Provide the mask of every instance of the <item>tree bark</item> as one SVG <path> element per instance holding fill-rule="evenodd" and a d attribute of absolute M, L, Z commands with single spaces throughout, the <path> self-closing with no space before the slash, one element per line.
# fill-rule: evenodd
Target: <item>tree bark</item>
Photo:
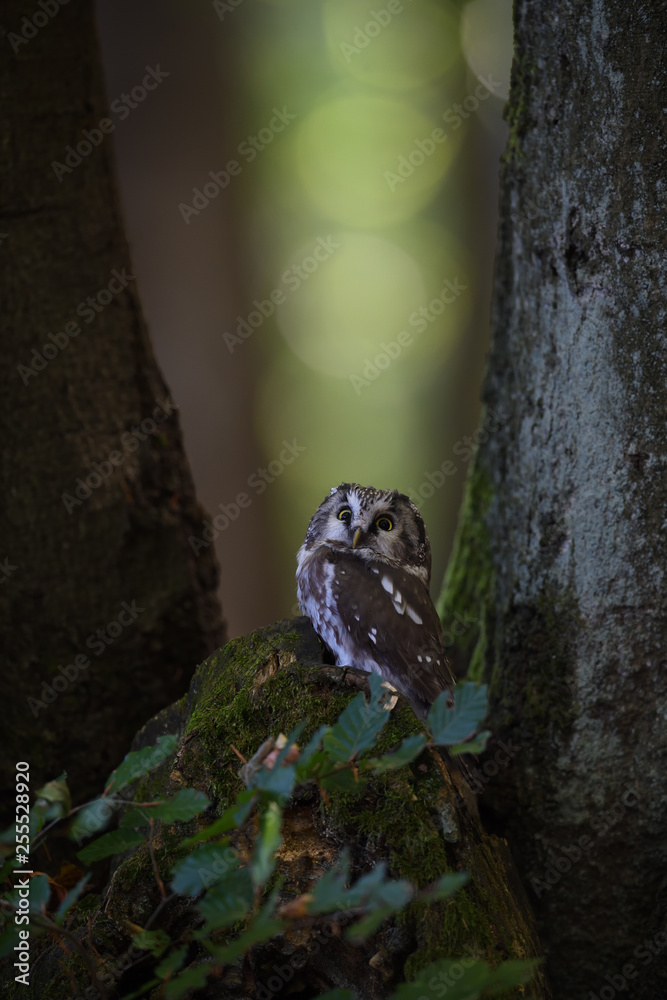
<path fill-rule="evenodd" d="M 202 517 L 183 450 L 179 422 L 152 353 L 138 299 L 116 195 L 110 132 L 91 2 L 80 2 L 46 11 L 22 0 L 8 0 L 3 9 L 3 47 L 0 107 L 6 167 L 0 199 L 3 263 L 0 292 L 4 313 L 4 383 L 0 401 L 3 436 L 2 458 L 0 631 L 3 659 L 0 686 L 3 715 L 2 787 L 12 788 L 14 761 L 28 759 L 34 786 L 66 768 L 72 788 L 83 797 L 92 795 L 123 753 L 134 731 L 150 714 L 182 693 L 195 666 L 222 638 L 222 622 L 215 593 L 217 570 L 212 554 L 202 553 L 196 563 L 187 537 L 197 532 Z"/>
<path fill-rule="evenodd" d="M 393 995 L 398 985 L 432 962 L 445 957 L 491 962 L 540 956 L 533 918 L 505 841 L 482 830 L 471 790 L 434 750 L 426 750 L 409 766 L 373 777 L 360 795 L 332 791 L 325 805 L 313 781 L 298 787 L 284 810 L 281 845 L 277 854 L 281 905 L 312 889 L 314 882 L 349 851 L 355 879 L 384 861 L 392 878 L 407 878 L 422 889 L 446 872 L 467 870 L 471 881 L 450 900 L 429 904 L 415 899 L 399 917 L 387 920 L 364 944 L 351 944 L 341 932 L 351 917 L 296 920 L 283 933 L 248 950 L 244 960 L 219 968 L 196 994 L 198 998 L 261 999 L 271 994 L 314 996 L 339 986 L 366 1000 L 382 1000 Z M 169 884 L 171 867 L 183 853 L 179 842 L 232 804 L 243 787 L 234 747 L 248 760 L 268 736 L 291 732 L 299 721 L 308 720 L 300 741 L 304 747 L 319 725 L 332 725 L 365 680 L 360 671 L 349 673 L 323 663 L 323 648 L 308 619 L 299 617 L 233 640 L 199 667 L 186 696 L 151 719 L 134 740 L 134 749 L 154 745 L 159 736 L 178 731 L 183 737 L 176 755 L 139 782 L 139 797 L 153 801 L 192 786 L 206 793 L 214 805 L 209 814 L 188 824 L 158 825 L 153 841 L 157 868 L 164 883 Z M 136 949 L 131 962 L 131 925 L 146 926 L 161 899 L 148 847 L 144 844 L 113 860 L 111 879 L 100 897 L 89 893 L 69 912 L 67 927 L 94 958 L 111 1000 L 125 995 L 151 980 L 155 960 Z M 74 987 L 83 995 L 90 981 L 80 961 L 44 936 L 36 943 L 29 990 L 8 980 L 8 998 L 56 996 Z M 202 921 L 187 899 L 177 897 L 163 908 L 151 928 L 164 930 L 175 940 L 190 940 L 187 967 L 198 967 L 209 955 L 190 936 Z M 422 727 L 402 697 L 384 728 L 377 750 L 386 752 Z M 503 993 L 505 997 L 550 1000 L 550 990 L 541 966 L 531 982 Z M 254 823 L 252 819 L 231 834 L 233 848 L 247 863 Z M 437 979 L 434 995 L 445 995 L 448 980 Z M 234 939 L 239 930 L 236 926 L 221 933 Z"/>
<path fill-rule="evenodd" d="M 665 332 L 665 108 L 667 104 L 667 4 L 655 1 L 638 7 L 616 0 L 586 4 L 515 0 L 515 62 L 507 115 L 511 130 L 502 170 L 500 226 L 492 320 L 493 341 L 483 401 L 500 419 L 483 437 L 441 603 L 444 614 L 465 613 L 478 623 L 460 657 L 492 681 L 494 732 L 522 747 L 514 762 L 494 780 L 486 801 L 508 838 L 537 911 L 556 997 L 581 998 L 627 984 L 634 999 L 664 996 L 667 934 L 664 767 L 667 619 L 665 612 L 667 403 Z"/>

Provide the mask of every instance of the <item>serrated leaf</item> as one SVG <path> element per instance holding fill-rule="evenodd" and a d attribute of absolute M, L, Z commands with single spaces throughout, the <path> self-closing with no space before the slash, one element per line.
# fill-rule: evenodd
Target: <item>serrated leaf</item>
<path fill-rule="evenodd" d="M 254 899 L 254 894 L 251 876 L 247 868 L 233 870 L 222 882 L 216 883 L 197 904 L 197 908 L 207 922 L 199 935 L 206 936 L 214 929 L 228 927 L 245 917 L 251 909 Z"/>
<path fill-rule="evenodd" d="M 275 868 L 276 859 L 275 855 L 281 843 L 281 829 L 282 815 L 281 810 L 276 802 L 270 802 L 261 818 L 259 834 L 256 841 L 252 859 L 251 876 L 256 889 L 263 887 Z"/>
<path fill-rule="evenodd" d="M 479 754 L 485 750 L 488 741 L 492 733 L 488 730 L 484 730 L 472 739 L 466 742 L 453 745 L 449 748 L 449 752 L 453 757 L 464 753 Z"/>
<path fill-rule="evenodd" d="M 386 879 L 386 867 L 383 862 L 379 863 L 369 872 L 362 876 L 349 888 L 344 887 L 349 877 L 349 858 L 344 854 L 336 866 L 324 875 L 313 887 L 307 913 L 314 915 L 350 909 L 364 908 L 370 911 L 354 928 L 349 936 L 362 939 L 372 933 L 388 915 L 402 908 L 414 897 L 414 887 L 407 881 Z"/>
<path fill-rule="evenodd" d="M 186 848 L 204 842 L 243 825 L 253 808 L 257 800 L 257 793 L 251 789 L 244 789 L 238 796 L 235 803 L 227 809 L 221 816 L 199 832 L 183 841 L 181 846 Z"/>
<path fill-rule="evenodd" d="M 215 967 L 213 963 L 206 962 L 200 965 L 186 969 L 167 982 L 164 986 L 164 995 L 167 1000 L 179 1000 L 190 990 L 203 987 L 209 974 L 212 972 Z"/>
<path fill-rule="evenodd" d="M 322 725 L 315 731 L 306 747 L 302 749 L 297 764 L 297 773 L 299 781 L 307 780 L 302 775 L 302 771 L 307 772 L 311 760 L 316 754 L 324 738 L 329 731 L 331 727 L 327 725 Z"/>
<path fill-rule="evenodd" d="M 450 696 L 447 691 L 443 691 L 435 700 L 428 714 L 427 721 L 433 742 L 438 745 L 453 745 L 461 742 L 474 734 L 485 717 L 487 710 L 487 685 L 474 685 L 470 682 L 462 682 L 456 685 L 454 692 L 454 704 L 451 709 L 446 706 Z"/>
<path fill-rule="evenodd" d="M 187 945 L 179 948 L 169 953 L 157 966 L 155 970 L 157 976 L 162 979 L 166 979 L 171 978 L 172 974 L 181 968 L 185 959 L 188 949 Z"/>
<path fill-rule="evenodd" d="M 202 845 L 174 865 L 172 869 L 171 889 L 181 895 L 194 897 L 227 876 L 239 866 L 238 857 L 226 842 Z"/>
<path fill-rule="evenodd" d="M 186 821 L 206 810 L 211 802 L 204 793 L 191 788 L 187 788 L 180 791 L 171 799 L 148 806 L 144 806 L 129 810 L 121 821 L 121 827 L 127 828 L 144 826 L 152 820 L 160 820 L 167 825 L 176 821 Z"/>
<path fill-rule="evenodd" d="M 365 770 L 370 769 L 380 773 L 405 766 L 420 755 L 427 743 L 426 738 L 420 735 L 414 735 L 404 739 L 397 749 L 388 754 L 378 758 L 365 759 L 361 764 Z"/>
<path fill-rule="evenodd" d="M 103 835 L 95 840 L 76 854 L 84 863 L 89 864 L 107 857 L 124 851 L 136 846 L 144 841 L 144 836 L 136 831 L 124 829 L 119 829 Z"/>
<path fill-rule="evenodd" d="M 486 962 L 476 961 L 469 957 L 456 960 L 445 960 L 432 964 L 419 972 L 417 979 L 409 983 L 402 983 L 393 995 L 392 1000 L 420 1000 L 427 991 L 429 996 L 439 989 L 446 990 L 448 1000 L 476 1000 L 483 992 L 496 993 L 525 982 L 534 973 L 537 962 L 510 961 L 502 964 L 494 971 Z"/>
<path fill-rule="evenodd" d="M 143 929 L 132 935 L 134 945 L 139 949 L 151 952 L 156 957 L 160 957 L 172 942 L 168 934 L 163 930 L 152 931 Z"/>
<path fill-rule="evenodd" d="M 386 691 L 382 686 L 382 680 L 378 675 L 371 673 L 367 676 L 372 695 L 368 704 L 363 693 L 359 693 L 347 706 L 323 740 L 325 750 L 335 762 L 349 761 L 373 745 L 390 716 L 380 703 L 380 699 Z"/>
<path fill-rule="evenodd" d="M 219 962 L 224 964 L 234 962 L 252 946 L 272 938 L 284 932 L 286 928 L 284 922 L 275 919 L 273 915 L 280 888 L 276 888 L 258 914 L 254 917 L 250 926 L 237 938 L 223 947 L 219 947 L 208 941 L 203 942 L 209 952 L 215 956 Z"/>
<path fill-rule="evenodd" d="M 390 906 L 376 908 L 352 925 L 347 930 L 345 935 L 347 939 L 356 943 L 363 942 L 375 932 L 385 920 L 395 912 L 395 908 Z"/>
<path fill-rule="evenodd" d="M 59 905 L 54 917 L 55 922 L 58 924 L 62 923 L 68 911 L 77 901 L 83 892 L 91 877 L 90 872 L 77 882 L 77 883 L 67 894 Z"/>
<path fill-rule="evenodd" d="M 110 775 L 105 788 L 105 794 L 112 790 L 116 793 L 136 779 L 151 771 L 174 753 L 179 739 L 178 734 L 167 734 L 159 739 L 158 743 L 150 747 L 145 747 L 138 751 L 133 751 L 127 754 L 117 769 Z"/>

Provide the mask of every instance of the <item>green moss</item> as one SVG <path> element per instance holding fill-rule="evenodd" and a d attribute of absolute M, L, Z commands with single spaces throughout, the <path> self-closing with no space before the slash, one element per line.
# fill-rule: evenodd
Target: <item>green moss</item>
<path fill-rule="evenodd" d="M 477 457 L 468 480 L 452 555 L 446 573 L 438 603 L 438 611 L 447 632 L 454 622 L 462 632 L 450 653 L 458 676 L 467 673 L 472 680 L 481 681 L 487 671 L 487 633 L 494 592 L 494 573 L 485 518 L 492 494 L 492 486 Z"/>

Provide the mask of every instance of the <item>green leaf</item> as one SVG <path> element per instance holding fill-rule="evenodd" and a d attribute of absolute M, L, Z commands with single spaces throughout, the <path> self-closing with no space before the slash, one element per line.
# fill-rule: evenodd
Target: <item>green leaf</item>
<path fill-rule="evenodd" d="M 19 933 L 19 928 L 14 922 L 13 917 L 4 929 L 0 934 L 0 960 L 13 955 L 15 946 L 20 942 Z"/>
<path fill-rule="evenodd" d="M 167 979 L 171 978 L 172 974 L 181 968 L 185 959 L 188 949 L 187 944 L 169 953 L 158 965 L 155 970 L 157 976 L 162 979 Z"/>
<path fill-rule="evenodd" d="M 299 773 L 299 780 L 304 780 L 301 776 L 300 772 L 302 767 L 307 768 L 311 760 L 318 750 L 324 738 L 329 731 L 331 727 L 327 725 L 322 725 L 315 731 L 306 747 L 301 750 L 297 766 L 297 770 Z"/>
<path fill-rule="evenodd" d="M 487 743 L 491 735 L 490 730 L 484 730 L 471 740 L 464 743 L 459 743 L 450 747 L 449 751 L 452 756 L 456 756 L 465 753 L 478 754 L 483 752 L 486 748 Z"/>
<path fill-rule="evenodd" d="M 212 963 L 206 962 L 205 963 L 192 967 L 186 969 L 166 983 L 164 987 L 164 995 L 167 1000 L 180 1000 L 189 990 L 199 988 L 204 986 L 208 976 L 216 966 Z"/>
<path fill-rule="evenodd" d="M 492 970 L 486 962 L 476 961 L 469 957 L 456 960 L 444 960 L 433 964 L 420 971 L 417 979 L 409 983 L 401 984 L 393 995 L 392 1000 L 420 1000 L 425 994 L 430 995 L 446 992 L 447 1000 L 475 1000 L 484 991 L 499 992 L 527 981 L 534 973 L 537 962 L 509 961 Z"/>
<path fill-rule="evenodd" d="M 132 935 L 134 944 L 137 948 L 151 952 L 156 957 L 160 957 L 172 942 L 168 934 L 163 930 L 152 931 L 143 929 Z"/>
<path fill-rule="evenodd" d="M 31 877 L 25 876 L 28 882 L 28 907 L 30 912 L 35 913 L 41 913 L 43 908 L 45 909 L 49 901 L 51 890 L 49 881 L 47 875 L 43 874 L 38 874 Z M 20 898 L 18 892 L 20 886 L 15 882 L 16 887 L 4 894 L 3 898 L 14 908 L 18 910 Z"/>
<path fill-rule="evenodd" d="M 54 917 L 55 923 L 61 924 L 70 908 L 78 900 L 90 879 L 92 874 L 88 873 L 81 879 L 77 883 L 67 894 L 59 905 Z"/>
<path fill-rule="evenodd" d="M 265 793 L 267 798 L 272 798 L 280 802 L 286 802 L 291 795 L 296 781 L 296 770 L 294 765 L 282 765 L 269 768 L 264 766 L 255 774 L 249 787 Z"/>
<path fill-rule="evenodd" d="M 270 939 L 284 932 L 286 928 L 284 922 L 275 919 L 273 914 L 280 890 L 279 886 L 272 893 L 268 900 L 243 934 L 223 947 L 219 947 L 206 940 L 203 942 L 209 952 L 215 956 L 219 962 L 225 964 L 234 962 L 241 956 L 253 945 Z"/>
<path fill-rule="evenodd" d="M 487 685 L 478 686 L 470 682 L 461 682 L 455 686 L 453 708 L 447 708 L 447 702 L 450 697 L 449 692 L 443 691 L 435 700 L 428 714 L 427 721 L 433 742 L 439 745 L 453 745 L 461 742 L 474 734 L 485 717 L 487 710 Z"/>
<path fill-rule="evenodd" d="M 186 848 L 204 842 L 243 825 L 253 808 L 257 800 L 257 793 L 250 789 L 244 789 L 238 796 L 235 803 L 227 809 L 221 816 L 199 832 L 183 841 L 181 846 Z"/>
<path fill-rule="evenodd" d="M 149 823 L 151 819 L 158 820 L 168 824 L 177 821 L 186 821 L 206 810 L 210 806 L 210 801 L 204 793 L 188 787 L 178 792 L 174 798 L 148 806 L 144 806 L 129 810 L 121 821 L 121 827 L 127 828 L 144 826 Z"/>
<path fill-rule="evenodd" d="M 443 875 L 431 885 L 425 888 L 421 894 L 421 896 L 425 901 L 430 902 L 451 897 L 470 880 L 468 872 L 459 872 Z"/>
<path fill-rule="evenodd" d="M 282 815 L 281 810 L 276 802 L 270 802 L 261 818 L 260 833 L 256 840 L 252 861 L 251 876 L 256 889 L 262 888 L 275 869 L 276 860 L 275 855 L 281 843 L 281 827 Z"/>
<path fill-rule="evenodd" d="M 345 885 L 349 878 L 349 859 L 347 855 L 342 855 L 337 865 L 323 876 L 315 885 L 312 891 L 312 899 L 308 906 L 309 914 L 320 914 L 351 909 L 363 908 L 372 911 L 353 928 L 349 936 L 361 939 L 373 932 L 388 915 L 402 908 L 413 898 L 414 888 L 408 881 L 386 880 L 386 867 L 384 863 L 378 863 L 371 871 L 360 877 L 353 886 L 346 889 Z"/>
<path fill-rule="evenodd" d="M 174 753 L 179 740 L 178 734 L 169 734 L 161 737 L 156 745 L 128 753 L 119 766 L 110 776 L 105 787 L 105 794 L 112 790 L 117 792 L 133 781 L 156 767 Z"/>
<path fill-rule="evenodd" d="M 367 759 L 360 763 L 364 769 L 371 769 L 380 773 L 406 765 L 419 756 L 427 742 L 426 738 L 420 735 L 414 735 L 404 739 L 397 749 L 390 753 L 379 758 Z"/>
<path fill-rule="evenodd" d="M 197 896 L 205 889 L 221 880 L 237 869 L 239 864 L 237 855 L 228 845 L 228 840 L 220 843 L 202 845 L 173 866 L 171 885 L 173 891 L 184 896 Z"/>
<path fill-rule="evenodd" d="M 29 896 L 29 909 L 33 912 L 42 912 L 43 907 L 45 910 L 51 894 L 51 890 L 48 878 L 46 874 L 39 874 L 31 878 L 29 884 L 30 895 Z"/>
<path fill-rule="evenodd" d="M 103 835 L 77 853 L 77 857 L 87 864 L 100 860 L 114 854 L 122 852 L 143 842 L 144 838 L 142 834 L 131 830 L 120 829 Z"/>
<path fill-rule="evenodd" d="M 227 927 L 246 917 L 252 906 L 254 899 L 254 894 L 251 876 L 248 869 L 242 868 L 229 873 L 223 882 L 216 883 L 196 906 L 206 921 L 203 931 L 198 932 L 198 936 L 206 936 L 214 929 Z"/>
<path fill-rule="evenodd" d="M 359 693 L 347 706 L 336 723 L 324 737 L 324 748 L 335 762 L 349 761 L 374 744 L 380 732 L 389 719 L 390 713 L 385 710 L 380 703 L 380 699 L 386 692 L 378 675 L 369 672 L 368 680 L 371 691 L 370 702 L 367 704 L 363 693 Z"/>
<path fill-rule="evenodd" d="M 297 781 L 301 783 L 305 782 L 311 779 L 317 779 L 320 774 L 330 771 L 333 765 L 333 762 L 329 754 L 322 750 L 312 753 L 305 763 L 300 759 L 296 766 Z M 323 727 L 328 732 L 331 727 Z"/>
<path fill-rule="evenodd" d="M 365 780 L 355 775 L 350 768 L 342 768 L 332 772 L 320 780 L 321 787 L 328 791 L 361 792 L 367 783 Z"/>
<path fill-rule="evenodd" d="M 116 799 L 101 796 L 88 803 L 74 815 L 69 828 L 69 838 L 80 843 L 102 830 L 107 826 L 115 810 L 121 807 Z"/>
<path fill-rule="evenodd" d="M 345 894 L 345 886 L 349 879 L 350 873 L 350 859 L 347 851 L 343 851 L 336 865 L 324 874 L 315 885 L 312 890 L 312 899 L 309 904 L 308 909 L 309 914 L 320 914 L 332 912 L 342 908 L 340 904 Z"/>

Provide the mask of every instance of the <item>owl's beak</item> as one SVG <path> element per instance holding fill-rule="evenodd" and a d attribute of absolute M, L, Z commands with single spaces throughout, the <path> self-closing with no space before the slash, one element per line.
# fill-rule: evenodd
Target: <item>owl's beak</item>
<path fill-rule="evenodd" d="M 357 528 L 353 537 L 352 548 L 356 549 L 357 546 L 362 534 L 362 528 Z"/>

